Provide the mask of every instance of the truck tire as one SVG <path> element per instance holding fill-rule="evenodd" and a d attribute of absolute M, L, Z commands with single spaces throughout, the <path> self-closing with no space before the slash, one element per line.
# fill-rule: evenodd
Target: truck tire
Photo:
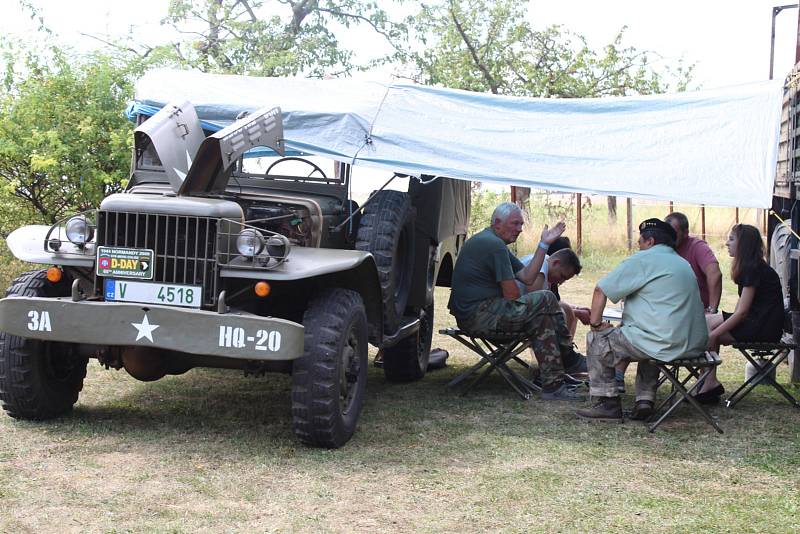
<path fill-rule="evenodd" d="M 342 447 L 353 435 L 361 409 L 365 390 L 367 365 L 368 335 L 366 315 L 363 302 L 359 294 L 351 290 L 334 288 L 325 290 L 310 302 L 304 315 L 304 355 L 293 362 L 291 399 L 293 427 L 296 436 L 303 442 L 310 445 L 331 448 Z"/>
<path fill-rule="evenodd" d="M 428 366 L 434 325 L 434 306 L 433 303 L 419 311 L 420 326 L 418 332 L 401 340 L 395 346 L 384 348 L 383 353 L 383 366 L 386 379 L 391 382 L 406 382 L 418 380 L 424 376 Z"/>
<path fill-rule="evenodd" d="M 0 333 L 0 402 L 4 410 L 12 417 L 20 419 L 45 420 L 59 416 L 70 411 L 77 401 L 86 373 L 88 358 L 79 356 L 74 344 L 36 340 Z M 54 285 L 47 280 L 45 271 L 30 271 L 15 279 L 5 296 L 46 297 L 64 296 L 64 284 Z"/>
<path fill-rule="evenodd" d="M 372 253 L 376 263 L 382 292 L 383 308 L 384 332 L 391 334 L 396 331 L 404 313 L 410 292 L 414 261 L 414 245 L 413 210 L 409 194 L 397 191 L 385 190 L 376 192 L 365 208 L 360 220 L 356 243 L 356 249 Z"/>

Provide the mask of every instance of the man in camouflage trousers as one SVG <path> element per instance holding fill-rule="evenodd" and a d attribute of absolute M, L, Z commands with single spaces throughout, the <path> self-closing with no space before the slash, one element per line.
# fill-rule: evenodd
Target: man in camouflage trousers
<path fill-rule="evenodd" d="M 583 400 L 583 396 L 572 387 L 564 383 L 565 363 L 571 368 L 585 368 L 585 360 L 573 350 L 571 337 L 558 301 L 554 294 L 548 290 L 535 291 L 521 295 L 516 279 L 527 285 L 531 285 L 539 273 L 549 245 L 563 233 L 565 225 L 559 222 L 551 229 L 545 226 L 536 253 L 526 267 L 508 250 L 507 245 L 515 241 L 522 231 L 523 217 L 519 207 L 511 203 L 503 203 L 494 210 L 490 227 L 474 235 L 464 244 L 455 266 L 451 285 L 452 289 L 448 307 L 462 330 L 476 334 L 528 332 L 532 335 L 533 347 L 539 361 L 542 381 L 542 400 Z"/>

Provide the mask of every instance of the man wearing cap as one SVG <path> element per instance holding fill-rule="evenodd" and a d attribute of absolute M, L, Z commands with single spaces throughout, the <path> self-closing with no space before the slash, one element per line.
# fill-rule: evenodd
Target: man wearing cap
<path fill-rule="evenodd" d="M 702 353 L 706 347 L 708 336 L 699 290 L 692 268 L 675 251 L 676 232 L 668 223 L 654 218 L 643 221 L 639 226 L 639 251 L 625 260 L 615 269 L 599 281 L 594 291 L 590 315 L 590 331 L 587 335 L 587 355 L 590 383 L 590 395 L 597 401 L 593 406 L 577 411 L 577 415 L 585 419 L 623 421 L 621 404 L 615 380 L 615 367 L 621 360 L 637 361 L 636 402 L 630 418 L 640 420 L 650 417 L 653 410 L 659 372 L 648 360 L 655 359 L 668 362 L 678 358 Z M 615 303 L 625 298 L 621 327 L 615 327 L 601 320 L 608 299 Z"/>
<path fill-rule="evenodd" d="M 716 257 L 706 241 L 694 237 L 689 234 L 689 222 L 687 216 L 680 212 L 672 212 L 665 217 L 664 221 L 672 226 L 676 233 L 675 248 L 677 253 L 689 263 L 695 275 L 706 314 L 717 314 L 722 292 L 722 274 Z M 628 362 L 623 362 L 617 369 L 617 380 L 620 391 L 624 393 L 624 373 Z"/>

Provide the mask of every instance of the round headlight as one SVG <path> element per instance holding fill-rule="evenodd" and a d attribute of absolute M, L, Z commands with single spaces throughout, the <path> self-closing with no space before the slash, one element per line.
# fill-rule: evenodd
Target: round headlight
<path fill-rule="evenodd" d="M 93 238 L 93 229 L 84 216 L 75 216 L 68 220 L 65 225 L 65 232 L 69 241 L 79 246 L 83 246 Z"/>
<path fill-rule="evenodd" d="M 264 249 L 264 239 L 262 234 L 257 229 L 247 228 L 240 232 L 237 238 L 237 248 L 239 253 L 244 256 L 253 257 L 259 254 Z"/>
<path fill-rule="evenodd" d="M 266 245 L 267 249 L 267 253 L 269 256 L 279 260 L 285 257 L 288 251 L 288 245 L 287 241 L 283 238 L 276 236 L 271 236 L 267 241 Z"/>

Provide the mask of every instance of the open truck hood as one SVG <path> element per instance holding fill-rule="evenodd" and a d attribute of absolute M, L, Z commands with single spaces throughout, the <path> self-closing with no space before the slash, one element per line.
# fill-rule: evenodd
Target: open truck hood
<path fill-rule="evenodd" d="M 280 108 L 262 108 L 235 121 L 224 128 L 206 137 L 195 109 L 189 101 L 178 103 L 170 102 L 146 121 L 136 128 L 134 134 L 136 150 L 143 150 L 152 144 L 162 164 L 173 190 L 180 195 L 219 193 L 225 190 L 235 163 L 243 153 L 257 147 L 268 147 L 283 156 L 283 130 Z"/>

